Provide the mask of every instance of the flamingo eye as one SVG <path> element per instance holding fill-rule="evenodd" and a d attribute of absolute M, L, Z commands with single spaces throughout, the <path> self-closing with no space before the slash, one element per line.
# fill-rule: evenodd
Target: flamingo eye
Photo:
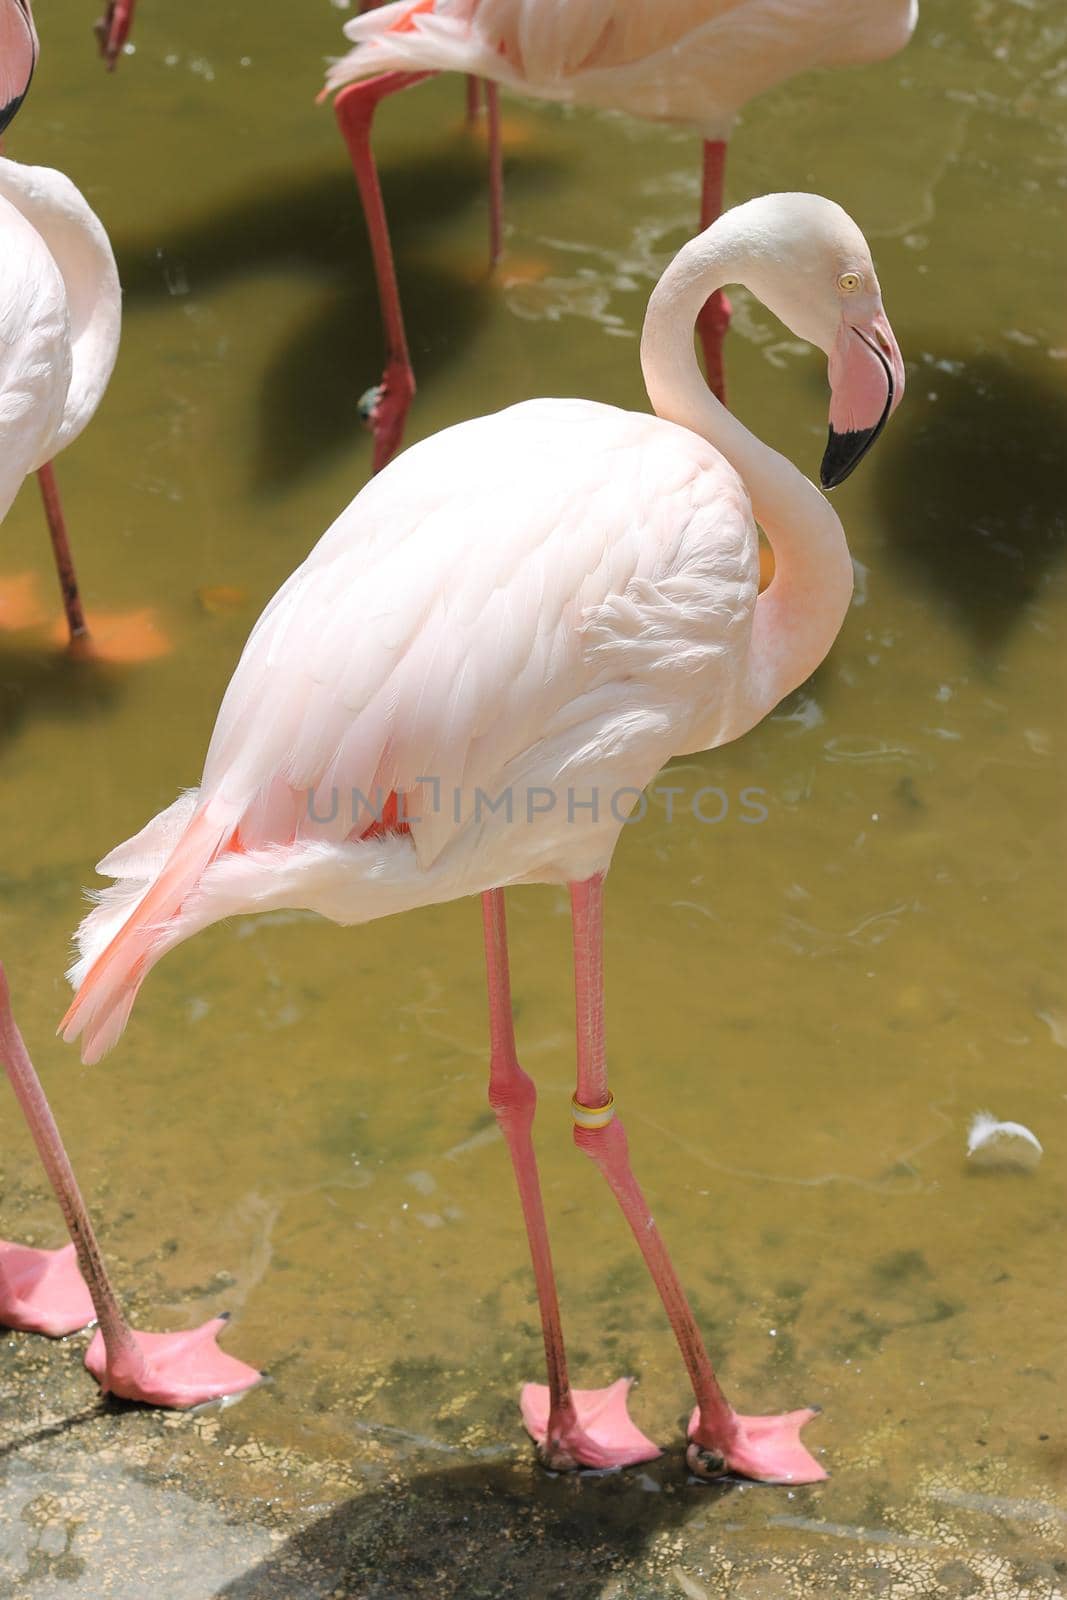
<path fill-rule="evenodd" d="M 838 288 L 844 293 L 853 293 L 861 287 L 862 280 L 859 274 L 850 270 L 841 274 L 837 280 Z"/>

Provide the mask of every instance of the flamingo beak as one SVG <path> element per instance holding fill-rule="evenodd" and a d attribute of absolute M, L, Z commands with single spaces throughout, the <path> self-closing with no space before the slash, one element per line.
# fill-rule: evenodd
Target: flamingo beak
<path fill-rule="evenodd" d="M 29 0 L 15 0 L 14 10 L 4 7 L 4 15 L 0 22 L 0 136 L 9 125 L 22 103 L 30 84 L 36 63 L 39 45 Z"/>
<path fill-rule="evenodd" d="M 902 356 L 885 313 L 880 309 L 862 322 L 844 317 L 828 360 L 831 395 L 829 436 L 820 471 L 821 486 L 830 490 L 844 481 L 875 442 L 903 394 L 905 376 Z"/>

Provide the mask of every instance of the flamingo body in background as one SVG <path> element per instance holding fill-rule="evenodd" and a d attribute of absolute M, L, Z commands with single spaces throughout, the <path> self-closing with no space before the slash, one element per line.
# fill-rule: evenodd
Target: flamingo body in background
<path fill-rule="evenodd" d="M 122 618 L 96 616 L 102 639 L 93 641 L 80 596 L 52 459 L 77 438 L 93 416 L 107 388 L 118 353 L 121 321 L 121 293 L 115 259 L 104 227 L 75 185 L 61 172 L 0 158 L 0 522 L 6 515 L 26 475 L 36 472 L 44 503 L 70 643 L 95 656 L 130 661 L 159 654 L 166 646 L 149 611 Z M 0 134 L 22 103 L 34 71 L 39 48 L 29 0 L 0 0 Z"/>
<path fill-rule="evenodd" d="M 88 632 L 51 465 L 52 458 L 82 432 L 103 397 L 118 352 L 121 311 L 120 288 L 114 258 L 103 226 L 74 185 L 61 173 L 48 168 L 30 166 L 0 157 L 0 315 L 5 323 L 0 348 L 0 378 L 2 458 L 0 462 L 0 521 L 6 514 L 25 477 L 33 471 L 40 475 L 71 642 L 85 638 Z"/>
<path fill-rule="evenodd" d="M 700 227 L 706 229 L 722 210 L 727 138 L 740 111 L 751 99 L 805 70 L 871 62 L 892 55 L 907 44 L 917 20 L 918 0 L 580 0 L 396 0 L 346 22 L 344 32 L 356 47 L 328 70 L 325 92 L 339 90 L 335 109 L 353 164 L 371 237 L 386 338 L 386 367 L 369 416 L 375 435 L 374 471 L 398 448 L 414 386 L 385 215 L 369 142 L 372 115 L 382 98 L 437 71 L 461 71 L 535 98 L 620 110 L 647 119 L 692 127 L 704 140 Z M 725 402 L 722 345 L 730 307 L 720 290 L 703 309 L 697 323 L 711 389 Z"/>
<path fill-rule="evenodd" d="M 767 1480 L 811 1481 L 825 1475 L 798 1438 L 808 1410 L 773 1418 L 741 1418 L 723 1398 L 678 1280 L 630 1168 L 605 1064 L 601 941 L 602 881 L 626 815 L 667 758 L 739 738 L 816 668 L 848 610 L 853 575 L 841 524 L 817 488 L 710 396 L 693 354 L 693 323 L 711 292 L 742 282 L 799 335 L 828 351 L 832 402 L 823 484 L 838 483 L 871 444 L 903 392 L 903 370 L 864 237 L 839 207 L 811 195 L 773 195 L 737 207 L 681 250 L 651 295 L 641 357 L 655 417 L 579 400 L 535 400 L 453 427 L 414 446 L 366 486 L 276 595 L 255 627 L 221 705 L 199 790 L 187 793 L 99 864 L 116 881 L 79 929 L 74 1001 L 60 1028 L 94 1062 L 119 1038 L 144 977 L 165 952 L 204 926 L 237 913 L 301 906 L 346 925 L 461 896 L 482 895 L 490 998 L 490 1097 L 516 1169 L 540 1301 L 550 1384 L 525 1390 L 522 1413 L 550 1466 L 619 1465 L 659 1454 L 627 1418 L 625 1380 L 602 1391 L 570 1391 L 530 1129 L 536 1092 L 517 1062 L 511 1014 L 502 886 L 537 880 L 570 884 L 579 1031 L 575 1140 L 602 1170 L 634 1232 L 662 1296 L 696 1391 L 689 1464 L 705 1475 L 727 1468 Z M 775 579 L 757 600 L 757 518 L 775 553 Z"/>
<path fill-rule="evenodd" d="M 27 474 L 36 470 L 42 481 L 72 642 L 87 635 L 50 463 L 52 456 L 77 437 L 92 416 L 105 389 L 117 355 L 120 327 L 120 289 L 113 255 L 103 227 L 71 180 L 51 169 L 24 165 L 0 157 L 0 522 Z M 61 1198 L 75 1241 L 59 1250 L 40 1250 L 0 1239 L 0 1325 L 57 1336 L 77 1330 L 98 1317 L 109 1339 L 115 1371 L 139 1364 L 104 1272 L 50 1113 L 9 1012 L 6 987 L 0 971 L 0 1051 Z M 0 0 L 0 131 L 24 99 L 39 48 L 28 0 Z M 200 1389 L 204 1392 L 211 1363 L 211 1334 L 198 1338 Z M 226 1373 L 224 1393 L 237 1382 L 222 1353 L 214 1351 Z M 171 1352 L 166 1343 L 159 1356 L 164 1367 Z"/>
<path fill-rule="evenodd" d="M 0 391 L 23 389 L 22 399 L 10 401 L 15 414 L 14 440 L 4 431 L 5 464 L 0 469 L 0 522 L 4 517 L 27 470 L 37 470 L 72 643 L 84 637 L 87 631 L 49 451 L 31 467 L 26 465 L 25 443 L 31 443 L 35 424 L 46 430 L 53 406 L 38 410 L 42 375 L 31 385 L 25 384 L 22 364 L 29 358 L 38 321 L 34 304 L 35 271 L 45 304 L 42 321 L 48 328 L 48 269 L 32 250 L 28 261 L 5 263 L 12 286 L 6 308 L 3 353 L 0 357 Z M 118 348 L 118 281 L 110 246 L 96 218 L 66 179 L 68 192 L 62 196 L 70 211 L 87 224 L 98 259 L 90 274 L 104 307 L 103 324 L 108 320 L 109 301 L 114 303 L 114 329 L 110 342 L 104 326 L 94 373 L 81 361 L 78 386 L 85 391 L 85 402 L 67 420 L 66 437 L 56 441 L 55 449 L 72 438 L 92 413 L 107 382 Z M 26 98 L 39 53 L 39 43 L 29 0 L 0 0 L 0 137 Z M 25 213 L 27 199 L 39 220 L 55 222 L 56 198 L 47 194 L 51 178 L 61 177 L 41 169 L 36 202 L 30 195 L 33 186 L 12 163 L 0 160 L 0 245 L 4 258 L 18 255 L 26 240 L 13 237 L 22 230 L 13 213 Z M 61 395 L 64 376 L 72 380 L 70 351 L 50 376 L 54 395 Z M 21 265 L 25 275 L 19 290 L 13 286 Z"/>

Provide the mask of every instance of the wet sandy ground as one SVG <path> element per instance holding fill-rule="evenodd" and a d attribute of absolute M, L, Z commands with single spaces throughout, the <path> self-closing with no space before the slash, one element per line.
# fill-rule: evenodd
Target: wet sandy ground
<path fill-rule="evenodd" d="M 576 1600 L 796 1600 L 836 1595 L 884 1600 L 1057 1600 L 1067 1592 L 1067 1512 L 1053 1504 L 1004 1492 L 1012 1470 L 991 1451 L 965 1470 L 919 1476 L 904 1506 L 886 1500 L 877 1474 L 867 1475 L 863 1524 L 836 1520 L 837 1484 L 785 1492 L 734 1483 L 709 1488 L 686 1479 L 678 1451 L 629 1474 L 553 1479 L 534 1466 L 520 1438 L 463 1449 L 426 1449 L 397 1429 L 366 1427 L 341 1463 L 256 1438 L 255 1411 L 269 1402 L 266 1391 L 249 1395 L 238 1406 L 170 1416 L 101 1402 L 79 1363 L 84 1337 L 53 1343 L 10 1334 L 0 1344 L 4 1445 L 0 1454 L 0 1595 L 6 1600 L 141 1600 L 149 1594 L 175 1600 L 493 1600 L 499 1596 Z"/>

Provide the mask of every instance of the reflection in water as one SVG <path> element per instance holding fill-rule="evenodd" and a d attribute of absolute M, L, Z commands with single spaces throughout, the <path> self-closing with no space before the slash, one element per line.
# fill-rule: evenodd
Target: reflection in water
<path fill-rule="evenodd" d="M 1063 458 L 1067 429 L 1067 388 L 1050 380 L 1047 367 L 990 353 L 949 355 L 941 339 L 936 357 L 924 356 L 918 375 L 909 379 L 907 401 L 885 438 L 875 467 L 878 514 L 888 533 L 890 555 L 930 590 L 945 613 L 966 629 L 983 658 L 995 659 L 1008 634 L 1021 623 L 1029 606 L 1041 597 L 1047 575 L 1064 558 L 1067 535 Z"/>
<path fill-rule="evenodd" d="M 8 740 L 14 737 L 25 722 L 40 719 L 76 720 L 96 717 L 114 706 L 126 670 L 95 660 L 76 659 L 67 650 L 42 644 L 21 648 L 6 643 L 0 655 L 0 751 Z"/>

